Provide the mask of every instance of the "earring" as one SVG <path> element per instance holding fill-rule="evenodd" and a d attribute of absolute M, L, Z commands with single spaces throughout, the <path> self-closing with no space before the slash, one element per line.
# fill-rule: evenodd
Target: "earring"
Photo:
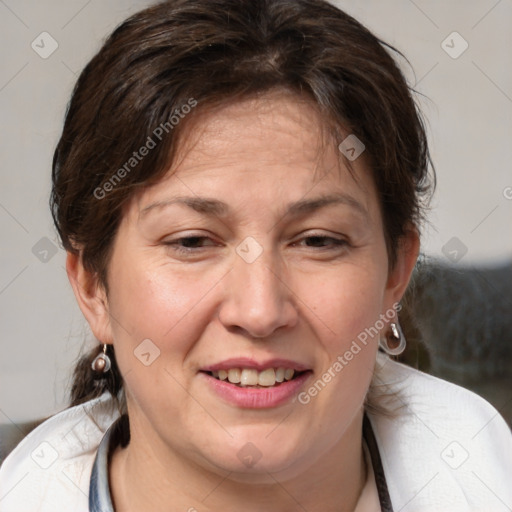
<path fill-rule="evenodd" d="M 101 373 L 105 373 L 109 371 L 111 367 L 111 361 L 109 357 L 106 353 L 107 349 L 107 344 L 103 344 L 103 351 L 98 354 L 92 362 L 91 367 L 95 372 Z"/>
<path fill-rule="evenodd" d="M 406 346 L 406 340 L 402 330 L 397 319 L 397 323 L 390 323 L 390 330 L 385 334 L 384 339 L 380 338 L 379 342 L 379 346 L 389 355 L 396 356 L 401 354 L 405 350 Z"/>

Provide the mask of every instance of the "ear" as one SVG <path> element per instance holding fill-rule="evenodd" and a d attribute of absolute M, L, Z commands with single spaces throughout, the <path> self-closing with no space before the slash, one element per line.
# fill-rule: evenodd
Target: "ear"
<path fill-rule="evenodd" d="M 397 249 L 397 254 L 395 266 L 388 272 L 388 279 L 385 292 L 385 306 L 389 309 L 394 304 L 400 301 L 408 285 L 418 257 L 420 245 L 419 233 L 415 226 L 410 225 L 407 229 L 404 235 L 400 240 Z"/>
<path fill-rule="evenodd" d="M 107 297 L 104 288 L 99 281 L 98 276 L 92 274 L 84 268 L 80 254 L 76 255 L 68 251 L 66 259 L 66 269 L 69 280 L 72 287 L 79 306 L 89 325 L 96 339 L 102 343 L 111 344 L 113 339 L 110 324 Z"/>

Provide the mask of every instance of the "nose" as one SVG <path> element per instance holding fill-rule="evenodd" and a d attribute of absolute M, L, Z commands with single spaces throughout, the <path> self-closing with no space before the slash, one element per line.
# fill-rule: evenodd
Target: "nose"
<path fill-rule="evenodd" d="M 246 262 L 243 258 L 236 256 L 233 269 L 228 274 L 224 282 L 225 288 L 225 296 L 219 309 L 219 318 L 222 324 L 229 330 L 241 331 L 247 336 L 254 338 L 265 338 L 271 336 L 277 329 L 293 327 L 297 323 L 298 315 L 294 294 L 274 257 L 269 252 L 264 251 L 257 260 L 250 263 Z"/>

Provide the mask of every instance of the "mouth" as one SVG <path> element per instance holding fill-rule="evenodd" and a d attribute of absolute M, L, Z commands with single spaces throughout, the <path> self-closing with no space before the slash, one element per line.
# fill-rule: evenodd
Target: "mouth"
<path fill-rule="evenodd" d="M 271 368 L 266 368 L 262 370 L 257 370 L 253 368 L 236 367 L 227 369 L 215 370 L 200 370 L 199 375 L 204 376 L 205 383 L 213 393 L 224 401 L 241 409 L 268 409 L 294 402 L 299 392 L 303 389 L 313 372 L 309 370 L 297 370 L 283 367 Z"/>
<path fill-rule="evenodd" d="M 267 409 L 277 407 L 294 401 L 298 393 L 303 389 L 313 372 L 307 365 L 285 359 L 276 358 L 262 362 L 251 358 L 241 357 L 228 360 L 201 368 L 198 373 L 204 377 L 204 381 L 212 393 L 226 402 L 239 408 L 246 409 Z"/>
<path fill-rule="evenodd" d="M 273 368 L 267 368 L 260 371 L 254 368 L 247 368 L 239 367 L 208 371 L 203 372 L 220 381 L 224 381 L 241 388 L 253 388 L 257 389 L 266 388 L 275 388 L 280 386 L 287 382 L 300 378 L 304 374 L 311 371 L 306 369 L 301 371 L 286 367 L 280 366 Z"/>

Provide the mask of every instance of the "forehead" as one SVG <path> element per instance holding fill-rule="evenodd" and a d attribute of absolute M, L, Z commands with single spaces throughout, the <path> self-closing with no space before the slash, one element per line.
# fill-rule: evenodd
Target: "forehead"
<path fill-rule="evenodd" d="M 186 128 L 177 158 L 176 171 L 180 172 L 184 166 L 180 165 L 180 160 L 186 160 L 186 170 L 191 172 L 204 166 L 208 167 L 213 159 L 220 163 L 243 161 L 247 171 L 256 168 L 247 156 L 256 157 L 254 164 L 294 164 L 320 167 L 329 159 L 332 167 L 339 155 L 333 153 L 333 139 L 325 120 L 310 100 L 284 91 L 276 91 L 205 111 Z"/>
<path fill-rule="evenodd" d="M 275 92 L 202 111 L 187 125 L 181 134 L 179 147 L 172 166 L 162 181 L 138 194 L 136 204 L 139 215 L 150 202 L 162 200 L 171 192 L 201 195 L 207 190 L 209 195 L 222 195 L 228 186 L 239 198 L 252 193 L 247 187 L 252 186 L 253 196 L 265 190 L 265 197 L 276 199 L 272 192 L 282 197 L 288 192 L 292 199 L 298 200 L 310 192 L 329 193 L 336 187 L 339 192 L 354 192 L 369 211 L 375 196 L 372 180 L 363 155 L 351 164 L 343 158 L 338 148 L 339 140 L 348 135 L 340 130 L 340 136 L 336 136 L 317 108 L 310 100 L 282 92 Z M 223 200 L 236 199 L 223 196 Z"/>

